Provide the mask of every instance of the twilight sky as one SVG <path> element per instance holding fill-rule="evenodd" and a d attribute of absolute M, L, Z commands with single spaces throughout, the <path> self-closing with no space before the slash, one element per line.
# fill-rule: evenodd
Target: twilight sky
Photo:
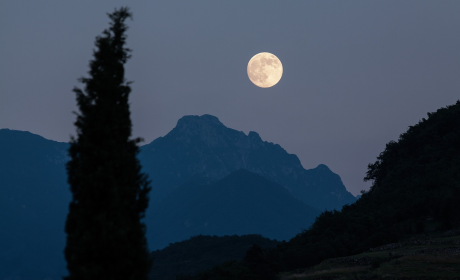
<path fill-rule="evenodd" d="M 373 162 L 388 141 L 393 140 L 432 111 L 453 103 L 460 98 L 460 1 L 408 1 L 201 1 L 18 1 L 0 2 L 0 128 L 26 130 L 49 139 L 65 142 L 75 133 L 73 112 L 77 109 L 72 87 L 80 85 L 76 79 L 86 75 L 96 36 L 109 26 L 106 14 L 121 6 L 130 6 L 135 20 L 128 20 L 128 47 L 134 50 L 127 64 L 126 78 L 132 81 L 131 107 L 134 136 L 144 137 L 146 144 L 169 132 L 183 115 L 215 114 L 226 126 L 245 132 L 257 131 L 264 141 L 278 143 L 289 152 L 297 154 L 306 170 L 323 163 L 340 175 L 347 189 L 356 195 L 362 189 L 368 189 L 370 183 L 363 182 L 368 163 Z M 283 63 L 283 77 L 275 87 L 265 89 L 256 87 L 247 77 L 246 69 L 249 59 L 258 52 L 274 53 Z"/>

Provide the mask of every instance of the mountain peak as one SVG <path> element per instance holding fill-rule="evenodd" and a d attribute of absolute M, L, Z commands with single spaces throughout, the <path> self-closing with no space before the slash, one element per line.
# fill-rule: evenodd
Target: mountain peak
<path fill-rule="evenodd" d="M 323 164 L 319 164 L 316 168 L 313 168 L 319 170 L 330 171 L 332 172 L 327 165 Z"/>
<path fill-rule="evenodd" d="M 223 125 L 217 117 L 207 114 L 205 114 L 200 116 L 196 115 L 188 115 L 184 116 L 178 120 L 176 127 L 180 127 L 194 125 L 216 125 L 223 126 Z"/>
<path fill-rule="evenodd" d="M 143 147 L 141 156 L 143 167 L 157 183 L 156 195 L 153 199 L 154 203 L 161 201 L 177 187 L 193 176 L 203 177 L 210 182 L 216 181 L 242 168 L 271 180 L 286 188 L 295 197 L 309 205 L 321 209 L 339 209 L 345 204 L 354 202 L 355 198 L 346 189 L 339 176 L 331 171 L 326 165 L 322 164 L 311 170 L 305 170 L 297 156 L 289 153 L 277 144 L 263 141 L 257 132 L 251 131 L 246 135 L 244 132 L 229 128 L 222 124 L 217 117 L 211 115 L 193 116 L 183 116 L 178 122 L 177 126 L 166 135 Z M 247 172 L 243 170 L 236 173 L 242 176 Z"/>
<path fill-rule="evenodd" d="M 261 137 L 260 136 L 257 132 L 253 131 L 250 131 L 248 135 L 249 138 L 252 139 L 260 141 L 262 141 Z"/>
<path fill-rule="evenodd" d="M 186 142 L 196 141 L 196 139 L 192 141 L 191 139 L 197 137 L 202 141 L 208 143 L 212 143 L 212 145 L 218 145 L 220 142 L 218 135 L 224 134 L 234 130 L 227 128 L 217 117 L 210 115 L 206 114 L 201 116 L 195 115 L 187 115 L 179 119 L 175 128 L 168 133 L 167 138 L 173 138 L 177 140 L 181 139 Z"/>

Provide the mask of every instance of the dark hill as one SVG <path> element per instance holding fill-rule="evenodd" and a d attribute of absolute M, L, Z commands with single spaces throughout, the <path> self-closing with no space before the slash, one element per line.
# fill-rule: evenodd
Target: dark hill
<path fill-rule="evenodd" d="M 240 131 L 228 128 L 221 123 L 216 117 L 209 115 L 201 116 L 185 116 L 179 120 L 175 128 L 166 135 L 157 139 L 141 148 L 140 160 L 145 171 L 153 181 L 152 202 L 156 204 L 169 194 L 178 186 L 194 176 L 205 178 L 209 182 L 216 181 L 237 170 L 243 168 L 263 176 L 287 188 L 294 196 L 307 204 L 320 210 L 329 209 L 340 209 L 345 204 L 351 204 L 357 199 L 346 190 L 339 176 L 331 171 L 324 165 L 319 165 L 316 169 L 305 170 L 296 155 L 289 154 L 279 145 L 263 141 L 257 133 L 252 131 L 247 135 Z"/>
<path fill-rule="evenodd" d="M 285 240 L 294 236 L 303 229 L 308 228 L 319 212 L 296 199 L 283 187 L 257 174 L 241 169 L 212 184 L 204 185 L 192 180 L 182 185 L 163 201 L 153 208 L 151 226 L 148 234 L 149 240 L 153 240 L 152 248 L 162 248 L 170 243 L 183 240 L 196 235 L 226 235 L 230 233 L 239 235 L 250 234 L 259 234 L 272 239 Z"/>
<path fill-rule="evenodd" d="M 428 118 L 421 121 L 400 135 L 398 141 L 391 141 L 373 164 L 369 164 L 366 180 L 372 180 L 373 184 L 369 192 L 363 194 L 355 204 L 344 207 L 341 212 L 326 212 L 320 215 L 311 229 L 300 234 L 291 241 L 287 254 L 299 259 L 306 256 L 298 266 L 316 263 L 325 258 L 334 257 L 358 253 L 370 248 L 397 241 L 406 236 L 412 234 L 446 230 L 460 226 L 460 100 L 456 104 L 442 108 L 433 113 L 428 113 Z M 312 254 L 312 248 L 322 248 L 320 254 Z"/>
<path fill-rule="evenodd" d="M 276 246 L 278 242 L 258 235 L 228 236 L 206 236 L 200 235 L 181 242 L 174 243 L 161 250 L 157 250 L 151 253 L 154 260 L 153 266 L 149 278 L 157 280 L 175 280 L 177 275 L 181 274 L 185 275 L 194 274 L 202 270 L 210 268 L 222 262 L 232 260 L 240 260 L 245 256 L 246 252 L 251 246 L 255 244 L 265 249 L 272 248 Z"/>

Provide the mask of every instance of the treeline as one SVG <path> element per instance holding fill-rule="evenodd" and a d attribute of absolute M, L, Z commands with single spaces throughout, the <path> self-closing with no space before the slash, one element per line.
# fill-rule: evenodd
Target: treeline
<path fill-rule="evenodd" d="M 227 262 L 190 277 L 182 277 L 182 279 L 206 280 L 215 279 L 274 279 L 279 272 L 290 271 L 315 265 L 326 259 L 360 253 L 374 247 L 397 241 L 410 235 L 431 231 L 444 231 L 460 225 L 460 204 L 457 200 L 460 196 L 460 100 L 456 104 L 442 108 L 424 118 L 401 135 L 398 140 L 389 142 L 374 164 L 369 164 L 365 179 L 373 182 L 371 189 L 367 192 L 354 204 L 344 206 L 341 211 L 327 211 L 318 216 L 311 228 L 300 233 L 288 242 L 282 242 L 276 248 L 264 250 L 254 247 L 247 251 L 245 258 L 241 261 Z"/>
<path fill-rule="evenodd" d="M 238 261 L 244 258 L 247 250 L 254 245 L 258 246 L 261 250 L 264 249 L 274 248 L 279 242 L 275 240 L 271 240 L 260 235 L 252 234 L 239 236 L 235 235 L 231 236 L 206 236 L 202 235 L 196 236 L 184 241 L 173 243 L 163 249 L 152 252 L 151 255 L 154 261 L 153 265 L 149 278 L 152 279 L 172 280 L 176 278 L 176 275 L 191 275 L 219 264 L 225 261 Z"/>

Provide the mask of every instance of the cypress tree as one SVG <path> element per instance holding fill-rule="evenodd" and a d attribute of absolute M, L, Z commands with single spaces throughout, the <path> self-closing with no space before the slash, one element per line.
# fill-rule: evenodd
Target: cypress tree
<path fill-rule="evenodd" d="M 85 90 L 74 88 L 79 109 L 76 122 L 77 137 L 72 137 L 69 152 L 71 158 L 67 165 L 68 181 L 73 196 L 69 206 L 69 212 L 65 227 L 67 235 L 67 244 L 64 252 L 69 273 L 64 279 L 69 280 L 111 279 L 138 280 L 146 279 L 151 265 L 145 235 L 145 226 L 142 221 L 148 204 L 149 181 L 145 174 L 141 173 L 141 166 L 136 157 L 139 151 L 137 145 L 142 139 L 131 139 L 131 124 L 128 98 L 131 91 L 129 84 L 124 77 L 124 65 L 129 57 L 130 50 L 125 48 L 127 27 L 124 22 L 131 14 L 128 8 L 121 8 L 108 15 L 111 21 L 110 28 L 103 31 L 102 36 L 96 37 L 93 59 L 90 63 L 89 78 L 79 79 L 85 86 Z"/>

